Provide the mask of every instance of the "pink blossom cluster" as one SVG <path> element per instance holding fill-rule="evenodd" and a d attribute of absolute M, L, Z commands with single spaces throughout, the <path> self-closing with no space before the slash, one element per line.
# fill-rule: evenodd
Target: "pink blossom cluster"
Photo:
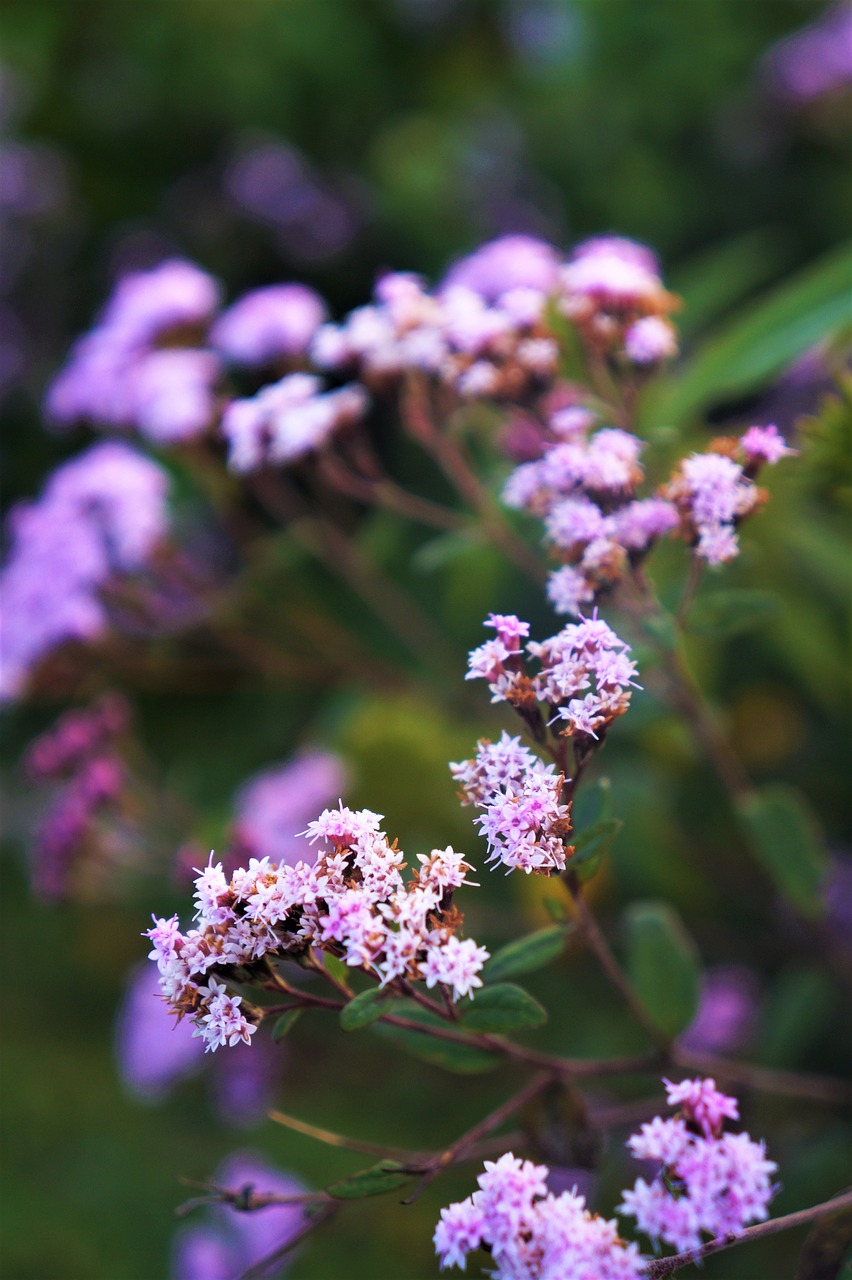
<path fill-rule="evenodd" d="M 677 336 L 668 318 L 679 301 L 663 287 L 656 256 L 646 247 L 624 238 L 608 236 L 591 239 L 576 247 L 570 262 L 561 270 L 560 309 L 578 329 L 588 350 L 641 369 L 657 366 L 678 353 Z"/>
<path fill-rule="evenodd" d="M 693 1079 L 674 1084 L 665 1080 L 669 1104 L 680 1108 L 673 1118 L 656 1117 L 630 1138 L 628 1145 L 636 1158 L 659 1162 L 659 1172 L 650 1184 L 640 1177 L 632 1189 L 623 1191 L 619 1213 L 635 1218 L 638 1228 L 654 1241 L 664 1241 L 682 1252 L 700 1249 L 703 1233 L 715 1238 L 741 1234 L 749 1223 L 765 1219 L 776 1188 L 770 1180 L 778 1165 L 767 1159 L 763 1143 L 753 1141 L 747 1133 L 724 1132 L 725 1119 L 738 1119 L 737 1100 L 718 1091 L 714 1079 Z"/>
<path fill-rule="evenodd" d="M 637 1245 L 621 1240 L 615 1223 L 587 1210 L 584 1197 L 573 1191 L 555 1195 L 547 1191 L 548 1168 L 506 1153 L 495 1161 L 485 1161 L 485 1171 L 477 1178 L 479 1189 L 468 1198 L 443 1209 L 433 1239 L 442 1267 L 466 1267 L 468 1254 L 479 1247 L 488 1249 L 496 1269 L 491 1274 L 498 1280 L 638 1280 L 643 1268 Z"/>
<path fill-rule="evenodd" d="M 470 652 L 467 679 L 486 679 L 494 702 L 507 701 L 527 718 L 540 713 L 539 702 L 545 709 L 547 723 L 562 720 L 562 736 L 585 736 L 598 740 L 612 722 L 628 710 L 638 668 L 628 656 L 630 648 L 596 612 L 564 627 L 559 633 L 541 642 L 529 641 L 522 649 L 521 638 L 529 635 L 529 625 L 512 615 L 491 615 L 485 625 L 494 628 L 497 636 Z M 538 671 L 530 675 L 528 657 L 538 663 Z"/>
<path fill-rule="evenodd" d="M 362 417 L 367 405 L 367 395 L 363 387 L 353 383 L 327 392 L 321 379 L 312 374 L 297 372 L 261 389 L 253 398 L 232 400 L 222 416 L 221 430 L 229 446 L 229 464 L 233 470 L 244 473 L 254 471 L 266 466 L 287 466 L 320 449 L 340 430 L 355 423 Z"/>
<path fill-rule="evenodd" d="M 159 966 L 163 994 L 178 1016 L 190 1013 L 208 1049 L 251 1039 L 261 1010 L 246 1012 L 225 985 L 236 966 L 249 966 L 264 956 L 301 957 L 313 948 L 333 954 L 379 978 L 382 986 L 396 979 L 423 980 L 428 987 L 444 984 L 460 999 L 482 984 L 478 974 L 489 954 L 471 939 L 462 941 L 455 935 L 462 918 L 452 906 L 452 893 L 467 881 L 469 864 L 451 848 L 418 855 L 419 867 L 406 882 L 404 855 L 380 829 L 381 815 L 342 807 L 326 810 L 306 828 L 309 842 L 322 845 L 314 863 L 276 863 L 267 856 L 252 860 L 228 879 L 220 863 L 209 862 L 196 879 L 197 926 L 182 934 L 176 917 L 158 920 L 147 934 L 153 945 L 151 956 Z"/>
<path fill-rule="evenodd" d="M 98 824 L 107 812 L 117 812 L 125 789 L 126 768 L 116 744 L 129 728 L 130 712 L 124 700 L 116 695 L 106 695 L 90 707 L 67 712 L 51 728 L 32 743 L 25 758 L 26 771 L 36 780 L 56 784 L 57 788 L 38 824 L 31 853 L 31 875 L 34 892 L 43 898 L 58 899 L 67 893 L 70 880 L 85 850 L 89 847 L 96 853 Z"/>
<path fill-rule="evenodd" d="M 173 444 L 197 438 L 212 429 L 218 420 L 225 395 L 225 365 L 283 369 L 301 365 L 314 334 L 326 316 L 326 305 L 312 289 L 296 284 L 271 286 L 248 293 L 219 315 L 221 288 L 213 278 L 190 262 L 176 259 L 122 277 L 93 329 L 74 346 L 67 363 L 49 389 L 45 407 L 50 421 L 63 428 L 82 421 L 104 428 L 137 431 L 157 444 Z"/>
<path fill-rule="evenodd" d="M 763 463 L 773 464 L 796 451 L 788 448 L 775 426 L 751 427 L 738 441 L 719 439 L 711 452 L 692 455 L 684 460 L 664 491 L 667 498 L 677 506 L 683 532 L 694 547 L 695 554 L 714 565 L 735 558 L 739 550 L 737 528 L 741 520 L 757 509 L 765 496 L 752 480 Z"/>
<path fill-rule="evenodd" d="M 621 579 L 630 566 L 639 562 L 657 539 L 675 529 L 679 522 L 676 505 L 660 497 L 635 498 L 635 488 L 644 476 L 639 457 L 645 443 L 628 431 L 602 426 L 594 414 L 578 405 L 559 405 L 558 401 L 547 419 L 548 429 L 540 456 L 520 465 L 511 475 L 502 494 L 506 504 L 543 518 L 548 546 L 561 565 L 549 578 L 547 592 L 556 612 L 575 615 Z"/>
<path fill-rule="evenodd" d="M 160 466 L 123 443 L 103 441 L 56 469 L 38 500 L 17 505 L 9 515 L 10 553 L 0 576 L 0 616 L 3 632 L 0 698 L 16 697 L 37 664 L 51 650 L 69 640 L 91 641 L 105 634 L 110 617 L 101 592 L 114 580 L 142 570 L 167 532 L 167 474 Z"/>
<path fill-rule="evenodd" d="M 564 869 L 567 855 L 567 840 L 571 833 L 570 805 L 561 803 L 564 779 L 552 764 L 546 765 L 516 737 L 511 737 L 504 731 L 498 743 L 480 740 L 475 757 L 470 760 L 450 765 L 452 775 L 461 784 L 463 802 L 482 809 L 484 814 L 477 821 L 487 839 L 490 861 L 502 863 L 509 870 L 518 869 L 527 872 L 546 873 Z"/>
<path fill-rule="evenodd" d="M 119 429 L 134 429 L 158 443 L 172 443 L 196 437 L 211 425 L 216 413 L 215 390 L 221 371 L 216 355 L 203 347 L 203 334 L 219 303 L 220 288 L 214 279 L 190 262 L 173 258 L 148 271 L 133 272 L 121 279 L 93 329 L 74 346 L 69 361 L 49 389 L 46 405 L 48 416 L 56 426 L 66 427 L 82 421 Z"/>

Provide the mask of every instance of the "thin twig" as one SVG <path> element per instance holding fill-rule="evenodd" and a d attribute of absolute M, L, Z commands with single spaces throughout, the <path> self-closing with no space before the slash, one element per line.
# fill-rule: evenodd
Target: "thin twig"
<path fill-rule="evenodd" d="M 696 1264 L 709 1256 L 722 1250 L 807 1224 L 821 1217 L 840 1210 L 852 1208 L 852 1191 L 847 1191 L 821 1204 L 749 1227 L 740 1235 L 730 1235 L 712 1240 L 698 1250 L 652 1260 L 646 1265 L 644 1273 L 648 1280 L 659 1280 L 690 1264 Z"/>
<path fill-rule="evenodd" d="M 281 1246 L 241 1273 L 237 1280 L 259 1280 L 268 1275 L 271 1267 L 276 1266 L 306 1238 L 332 1217 L 338 1209 L 338 1204 L 330 1203 L 314 1215 L 293 1235 Z"/>

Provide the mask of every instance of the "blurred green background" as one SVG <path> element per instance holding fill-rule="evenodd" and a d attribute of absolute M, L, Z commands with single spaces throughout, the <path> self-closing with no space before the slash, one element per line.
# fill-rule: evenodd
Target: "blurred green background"
<path fill-rule="evenodd" d="M 848 231 L 852 199 L 843 153 L 849 99 L 785 101 L 767 71 L 766 50 L 825 9 L 794 0 L 321 0 L 152 0 L 6 0 L 0 22 L 5 156 L 25 146 L 41 155 L 48 194 L 33 212 L 6 202 L 4 315 L 20 360 L 4 407 L 6 501 L 34 492 L 47 468 L 82 442 L 44 434 L 37 405 L 44 383 L 119 271 L 177 250 L 221 276 L 230 292 L 279 279 L 308 279 L 341 311 L 364 300 L 380 267 L 439 272 L 450 259 L 491 235 L 524 230 L 564 244 L 607 229 L 649 241 L 662 255 L 668 281 L 683 293 L 687 351 L 742 310 L 833 249 Z M 269 1125 L 247 1134 L 226 1130 L 211 1113 L 202 1083 L 188 1083 L 159 1108 L 143 1108 L 121 1090 L 112 1059 L 113 1015 L 150 911 L 186 910 L 188 901 L 153 872 L 128 901 L 46 908 L 29 899 L 20 838 L 5 843 L 4 1121 L 3 1274 L 13 1280 L 154 1280 L 167 1275 L 180 1176 L 203 1178 L 235 1147 L 251 1146 L 318 1187 L 365 1162 Z M 274 685 L 240 678 L 191 694 L 174 682 L 139 697 L 140 733 L 166 784 L 197 809 L 205 836 L 222 831 L 232 790 L 252 771 L 314 741 L 342 752 L 354 775 L 348 802 L 379 810 L 410 852 L 451 842 L 482 857 L 467 814 L 458 808 L 445 764 L 506 723 L 460 676 L 487 610 L 516 611 L 544 636 L 553 625 L 537 591 L 483 547 L 449 557 L 388 517 L 372 517 L 358 529 L 362 545 L 411 588 L 445 633 L 455 681 L 415 663 L 349 595 L 291 548 L 272 543 L 252 567 L 256 613 L 270 636 L 319 606 L 345 620 L 398 673 L 391 688 L 330 676 L 327 684 Z M 848 855 L 845 610 L 847 596 L 848 422 L 844 401 L 811 390 L 801 407 L 818 416 L 805 457 L 771 478 L 772 504 L 751 526 L 725 584 L 777 590 L 781 609 L 754 633 L 694 640 L 691 655 L 756 780 L 792 781 L 811 798 L 833 853 Z M 650 693 L 641 693 L 601 758 L 624 828 L 593 890 L 617 944 L 626 901 L 662 896 L 682 911 L 706 964 L 741 963 L 753 972 L 759 993 L 747 1055 L 774 1066 L 844 1072 L 852 1049 L 842 990 L 821 972 L 793 916 L 767 895 L 704 765 Z M 508 1091 L 510 1076 L 445 1077 L 363 1032 L 340 1043 L 320 1017 L 303 1019 L 288 1041 L 279 1105 L 320 1125 L 398 1145 L 441 1146 Z M 348 1208 L 293 1263 L 293 1280 L 436 1277 L 430 1239 L 440 1206 L 472 1189 L 470 1168 L 434 1183 L 413 1208 L 398 1209 L 393 1197 Z M 850 1134 L 827 1109 L 749 1097 L 744 1116 L 782 1166 L 778 1213 L 817 1201 L 849 1181 Z M 783 365 L 821 336 L 770 311 L 770 354 L 737 376 L 648 405 L 658 460 L 701 438 L 704 410 L 723 423 L 745 421 Z M 636 1043 L 592 966 L 576 948 L 528 985 L 554 1012 L 539 1042 L 572 1054 L 629 1051 Z M 469 933 L 493 946 L 546 920 L 537 886 L 494 876 L 468 909 Z M 747 1255 L 733 1251 L 706 1264 L 706 1280 L 794 1276 L 791 1241 L 782 1236 Z M 25 744 L 58 710 L 41 704 L 5 716 L 3 750 L 15 812 L 28 810 L 15 764 Z M 609 1211 L 629 1173 L 614 1136 L 599 1204 Z M 392 435 L 384 446 L 396 469 L 429 486 Z M 659 565 L 664 598 L 675 597 L 683 562 L 675 556 Z M 624 1082 L 620 1097 L 647 1096 L 648 1080 Z"/>

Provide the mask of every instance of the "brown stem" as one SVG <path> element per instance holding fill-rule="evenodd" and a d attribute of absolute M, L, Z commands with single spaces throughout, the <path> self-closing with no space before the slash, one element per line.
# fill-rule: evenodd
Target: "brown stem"
<path fill-rule="evenodd" d="M 278 1265 L 290 1253 L 309 1235 L 334 1216 L 339 1206 L 336 1202 L 331 1202 L 307 1220 L 304 1225 L 281 1246 L 241 1273 L 237 1280 L 260 1280 L 273 1274 L 273 1269 L 277 1273 Z"/>
<path fill-rule="evenodd" d="M 412 1203 L 441 1171 L 458 1160 L 467 1151 L 496 1129 L 546 1088 L 553 1081 L 553 1073 L 535 1075 L 521 1088 L 445 1149 L 430 1158 L 417 1170 L 422 1176 L 414 1192 L 404 1203 Z"/>
<path fill-rule="evenodd" d="M 468 519 L 449 508 L 409 492 L 387 478 L 367 478 L 351 471 L 338 460 L 329 456 L 321 460 L 320 475 L 343 494 L 367 505 L 380 506 L 415 522 L 445 531 L 468 528 L 470 523 Z"/>
<path fill-rule="evenodd" d="M 444 636 L 410 596 L 380 570 L 357 546 L 355 542 L 330 521 L 313 512 L 281 476 L 270 473 L 259 473 L 251 478 L 252 491 L 271 516 L 284 524 L 293 540 L 359 594 L 390 632 L 425 666 L 434 667 L 437 663 L 454 670 L 456 665 L 455 656 L 449 653 Z"/>
<path fill-rule="evenodd" d="M 836 1078 L 773 1069 L 709 1054 L 695 1053 L 679 1049 L 675 1044 L 670 1055 L 672 1065 L 728 1081 L 736 1085 L 816 1101 L 852 1106 L 852 1083 Z"/>
<path fill-rule="evenodd" d="M 751 1226 L 738 1236 L 730 1235 L 712 1240 L 696 1251 L 684 1252 L 665 1258 L 654 1259 L 646 1265 L 644 1273 L 648 1280 L 659 1280 L 690 1264 L 694 1264 L 713 1254 L 731 1247 L 805 1225 L 827 1214 L 852 1207 L 852 1191 L 847 1191 L 821 1204 Z"/>
<path fill-rule="evenodd" d="M 546 581 L 547 572 L 540 559 L 529 545 L 515 534 L 490 490 L 475 473 L 458 442 L 434 422 L 429 405 L 429 391 L 425 381 L 410 377 L 403 405 L 403 416 L 416 440 L 433 458 L 465 503 L 476 513 L 489 540 L 526 575 L 542 585 Z"/>

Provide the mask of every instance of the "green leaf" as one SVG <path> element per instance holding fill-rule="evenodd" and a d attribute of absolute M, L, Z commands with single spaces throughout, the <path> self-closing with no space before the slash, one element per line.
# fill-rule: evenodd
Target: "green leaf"
<path fill-rule="evenodd" d="M 543 906 L 550 918 L 558 923 L 563 922 L 569 919 L 569 912 L 564 902 L 557 898 L 549 897 L 543 898 Z"/>
<path fill-rule="evenodd" d="M 328 1194 L 337 1199 L 345 1200 L 363 1198 L 385 1194 L 407 1184 L 411 1175 L 401 1172 L 403 1166 L 398 1161 L 384 1160 L 378 1164 L 333 1184 L 327 1188 Z"/>
<path fill-rule="evenodd" d="M 278 1042 L 286 1036 L 304 1011 L 304 1008 L 295 1008 L 286 1012 L 276 1019 L 272 1029 L 271 1037 L 274 1042 Z"/>
<path fill-rule="evenodd" d="M 482 1032 L 503 1033 L 532 1028 L 542 1025 L 547 1019 L 547 1013 L 543 1006 L 521 987 L 508 983 L 502 983 L 482 989 L 476 996 L 472 1004 L 462 1015 L 461 1022 L 465 1028 Z"/>
<path fill-rule="evenodd" d="M 662 610 L 657 613 L 645 618 L 643 624 L 646 631 L 658 645 L 668 650 L 674 650 L 678 644 L 678 635 L 676 619 L 669 613 Z"/>
<path fill-rule="evenodd" d="M 602 819 L 611 817 L 611 797 L 612 789 L 610 779 L 604 776 L 591 783 L 584 781 L 574 801 L 572 812 L 573 824 L 576 829 L 584 830 Z"/>
<path fill-rule="evenodd" d="M 689 619 L 689 629 L 699 634 L 716 638 L 731 636 L 756 628 L 770 619 L 779 609 L 779 601 L 772 593 L 754 589 L 732 589 L 713 592 L 699 598 L 692 607 Z"/>
<path fill-rule="evenodd" d="M 344 961 L 326 951 L 323 960 L 326 969 L 333 978 L 339 983 L 346 984 L 351 977 L 351 971 Z"/>
<path fill-rule="evenodd" d="M 849 322 L 850 248 L 844 245 L 755 302 L 723 327 L 722 331 L 701 346 L 693 359 L 652 397 L 648 397 L 642 412 L 649 420 L 680 425 L 709 403 L 744 394 L 762 385 L 804 351 Z"/>
<path fill-rule="evenodd" d="M 684 309 L 678 316 L 678 327 L 683 337 L 691 337 L 744 298 L 756 288 L 777 277 L 787 255 L 782 235 L 770 227 L 747 232 L 713 245 L 672 274 L 670 284 L 673 291 L 684 298 Z"/>
<path fill-rule="evenodd" d="M 418 1059 L 458 1074 L 472 1074 L 495 1069 L 501 1061 L 500 1056 L 476 1044 L 474 1040 L 468 1042 L 436 1038 L 428 1033 L 430 1027 L 447 1028 L 448 1023 L 412 1002 L 399 1001 L 395 1006 L 394 1013 L 403 1014 L 408 1020 L 422 1025 L 423 1031 L 377 1022 L 372 1027 L 373 1033 L 390 1042 Z"/>
<path fill-rule="evenodd" d="M 412 567 L 420 572 L 429 573 L 436 571 L 466 555 L 474 548 L 481 545 L 481 539 L 475 530 L 449 530 L 430 539 L 418 547 L 411 558 Z"/>
<path fill-rule="evenodd" d="M 613 840 L 623 826 L 623 822 L 616 818 L 603 818 L 572 837 L 575 851 L 568 861 L 568 867 L 572 870 L 594 858 L 600 858 L 607 852 Z"/>
<path fill-rule="evenodd" d="M 343 1031 L 351 1031 L 360 1029 L 369 1025 L 390 1010 L 387 990 L 379 988 L 372 988 L 359 994 L 342 1009 L 340 1015 L 340 1023 Z"/>
<path fill-rule="evenodd" d="M 628 952 L 627 969 L 632 987 L 654 1021 L 668 1036 L 675 1037 L 689 1025 L 697 1010 L 699 994 L 700 962 L 697 950 L 678 913 L 668 904 L 657 901 L 644 901 L 631 904 L 626 913 Z"/>
<path fill-rule="evenodd" d="M 568 930 L 564 925 L 553 925 L 514 940 L 497 951 L 486 963 L 482 974 L 489 980 L 500 979 L 535 971 L 546 966 L 559 956 L 564 949 Z"/>
<path fill-rule="evenodd" d="M 779 890 L 796 909 L 806 916 L 818 916 L 822 910 L 820 891 L 828 866 L 827 856 L 818 836 L 817 824 L 803 796 L 793 788 L 781 783 L 753 793 L 741 802 L 741 813 L 750 831 L 752 848 L 758 860 Z"/>

